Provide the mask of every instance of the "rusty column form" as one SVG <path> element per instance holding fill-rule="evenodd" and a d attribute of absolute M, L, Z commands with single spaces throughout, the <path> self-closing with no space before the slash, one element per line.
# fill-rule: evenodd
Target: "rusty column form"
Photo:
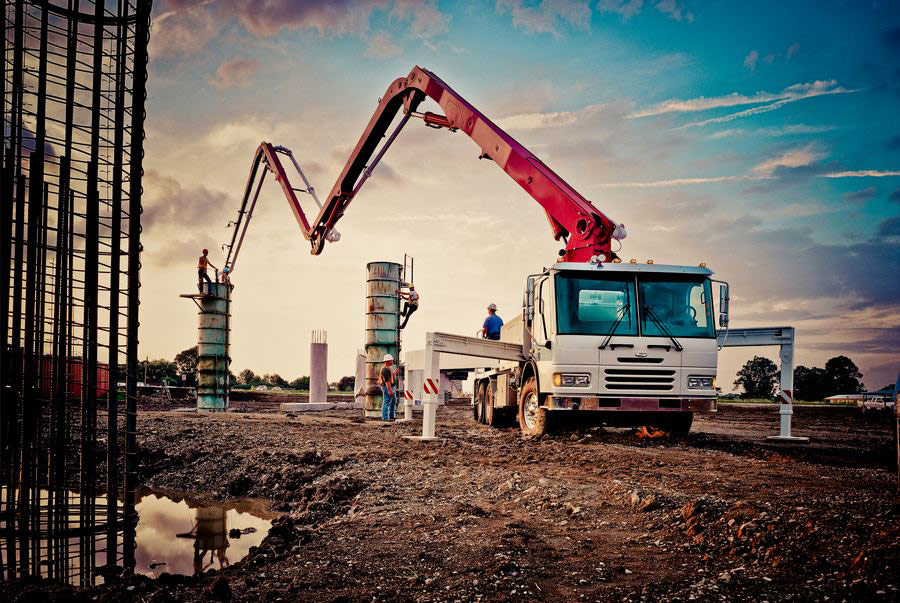
<path fill-rule="evenodd" d="M 391 354 L 399 366 L 400 340 L 399 320 L 400 300 L 398 292 L 401 282 L 401 265 L 393 262 L 372 262 L 367 265 L 367 300 L 366 323 L 366 393 L 365 416 L 374 418 L 381 417 L 382 394 L 378 381 L 378 374 L 385 354 Z"/>

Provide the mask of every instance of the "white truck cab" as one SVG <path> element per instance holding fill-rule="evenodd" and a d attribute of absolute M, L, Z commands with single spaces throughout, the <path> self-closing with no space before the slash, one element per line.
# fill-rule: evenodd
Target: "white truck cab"
<path fill-rule="evenodd" d="M 694 413 L 716 411 L 717 326 L 713 298 L 714 283 L 720 290 L 719 326 L 727 327 L 728 285 L 714 280 L 706 267 L 626 263 L 558 263 L 542 273 L 528 277 L 521 315 L 504 325 L 500 341 L 522 345 L 522 360 L 502 362 L 498 369 L 476 373 L 474 408 L 475 419 L 492 424 L 516 410 L 522 431 L 538 435 L 546 430 L 550 414 L 560 411 L 599 412 L 606 423 L 652 425 L 671 431 L 689 431 Z"/>

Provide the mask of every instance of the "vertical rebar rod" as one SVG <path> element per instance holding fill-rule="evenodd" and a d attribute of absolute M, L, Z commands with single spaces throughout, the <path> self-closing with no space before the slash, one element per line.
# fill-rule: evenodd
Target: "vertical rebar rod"
<path fill-rule="evenodd" d="M 147 46 L 149 34 L 151 0 L 138 0 L 135 27 L 132 92 L 132 122 L 130 146 L 130 167 L 128 266 L 128 320 L 126 350 L 127 373 L 126 442 L 125 461 L 126 465 L 124 509 L 125 515 L 125 529 L 131 531 L 136 523 L 135 503 L 137 474 L 136 441 L 137 390 L 139 307 L 140 238 L 141 228 L 140 220 L 143 170 L 142 166 L 147 68 Z M 134 538 L 127 538 L 123 547 L 125 563 L 134 566 Z"/>
<path fill-rule="evenodd" d="M 119 1 L 119 22 L 117 30 L 117 42 L 115 83 L 114 142 L 110 260 L 108 365 L 109 379 L 107 410 L 107 544 L 114 557 L 117 549 L 118 515 L 117 511 L 119 475 L 118 468 L 118 410 L 119 314 L 122 202 L 122 165 L 123 161 L 126 57 L 127 45 L 124 33 L 127 28 L 124 21 L 128 14 L 128 3 Z"/>

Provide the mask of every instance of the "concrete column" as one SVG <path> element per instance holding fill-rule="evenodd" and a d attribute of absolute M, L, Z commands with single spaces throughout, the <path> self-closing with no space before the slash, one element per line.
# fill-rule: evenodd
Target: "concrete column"
<path fill-rule="evenodd" d="M 327 402 L 327 335 L 326 331 L 313 331 L 310 352 L 310 370 L 309 403 L 322 403 Z"/>

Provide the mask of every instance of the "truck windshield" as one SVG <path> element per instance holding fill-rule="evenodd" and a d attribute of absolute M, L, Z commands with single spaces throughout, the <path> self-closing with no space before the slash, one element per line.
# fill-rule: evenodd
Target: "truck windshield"
<path fill-rule="evenodd" d="M 615 326 L 615 335 L 637 335 L 637 330 L 634 277 L 630 274 L 569 274 L 561 273 L 556 275 L 556 284 L 557 325 L 559 334 L 608 335 Z"/>
<path fill-rule="evenodd" d="M 558 334 L 635 336 L 639 334 L 643 336 L 685 338 L 715 337 L 710 280 L 702 275 L 660 274 L 624 272 L 610 272 L 598 274 L 579 272 L 559 272 L 555 278 Z"/>
<path fill-rule="evenodd" d="M 711 299 L 711 286 L 709 280 L 701 277 L 679 276 L 668 274 L 645 274 L 638 274 L 639 291 L 641 310 L 641 331 L 644 336 L 705 337 L 715 337 Z"/>

